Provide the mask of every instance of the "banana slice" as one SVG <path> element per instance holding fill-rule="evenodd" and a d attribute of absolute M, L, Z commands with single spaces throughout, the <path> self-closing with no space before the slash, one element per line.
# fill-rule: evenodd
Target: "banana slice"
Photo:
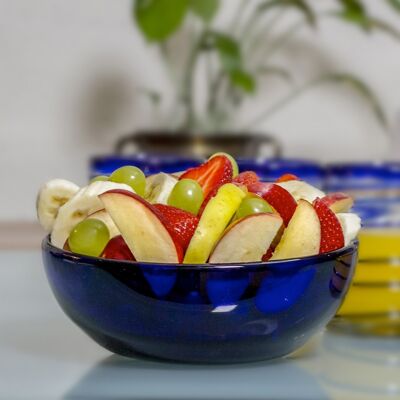
<path fill-rule="evenodd" d="M 122 189 L 134 192 L 132 188 L 128 185 L 105 181 L 96 181 L 81 189 L 67 202 L 59 209 L 57 217 L 54 223 L 51 235 L 51 241 L 54 246 L 61 248 L 63 248 L 66 241 L 72 229 L 89 215 L 105 208 L 97 196 L 109 190 L 116 189 Z"/>
<path fill-rule="evenodd" d="M 47 232 L 51 232 L 60 207 L 64 205 L 68 201 L 79 191 L 79 186 L 67 180 L 61 179 L 53 179 L 44 184 L 39 191 L 36 203 L 37 213 L 38 219 L 41 225 Z"/>
<path fill-rule="evenodd" d="M 109 213 L 104 209 L 103 209 L 88 215 L 87 218 L 96 219 L 97 219 L 103 222 L 107 227 L 109 231 L 110 235 L 110 239 L 114 238 L 116 236 L 120 235 L 120 231 L 119 230 L 112 219 Z"/>
<path fill-rule="evenodd" d="M 168 198 L 171 192 L 178 180 L 177 178 L 165 173 L 159 173 L 147 177 L 146 182 L 146 186 L 145 199 L 153 204 L 157 203 L 162 204 L 167 204 Z"/>

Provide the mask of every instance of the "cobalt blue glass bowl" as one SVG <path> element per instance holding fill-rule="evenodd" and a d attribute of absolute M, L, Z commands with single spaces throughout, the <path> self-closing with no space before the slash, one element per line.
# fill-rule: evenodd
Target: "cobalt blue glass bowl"
<path fill-rule="evenodd" d="M 114 353 L 130 356 L 140 353 L 161 358 L 185 362 L 222 363 L 244 362 L 269 359 L 287 355 L 302 346 L 312 335 L 325 326 L 335 314 L 346 293 L 353 275 L 357 256 L 357 242 L 337 251 L 316 256 L 280 261 L 238 264 L 198 265 L 160 264 L 110 260 L 79 255 L 53 247 L 45 237 L 42 245 L 44 265 L 50 285 L 61 307 L 69 317 L 99 344 Z"/>

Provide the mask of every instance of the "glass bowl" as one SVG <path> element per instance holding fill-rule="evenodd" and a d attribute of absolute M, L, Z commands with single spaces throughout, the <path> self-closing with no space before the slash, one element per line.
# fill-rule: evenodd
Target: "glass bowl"
<path fill-rule="evenodd" d="M 223 363 L 244 362 L 269 359 L 287 355 L 304 345 L 311 336 L 325 326 L 334 315 L 341 304 L 350 284 L 356 264 L 358 243 L 354 242 L 345 248 L 321 255 L 289 260 L 238 264 L 208 264 L 198 265 L 164 264 L 111 260 L 78 255 L 52 246 L 47 236 L 42 243 L 43 260 L 47 276 L 55 297 L 66 314 L 96 342 L 110 351 L 121 355 L 134 357 L 138 353 L 176 361 L 204 363 Z"/>

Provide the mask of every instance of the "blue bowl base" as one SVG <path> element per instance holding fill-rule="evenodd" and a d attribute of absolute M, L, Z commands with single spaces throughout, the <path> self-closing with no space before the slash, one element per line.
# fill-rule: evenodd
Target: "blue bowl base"
<path fill-rule="evenodd" d="M 133 358 L 140 356 L 145 356 L 171 362 L 177 362 L 203 364 L 227 364 L 244 363 L 270 360 L 290 355 L 304 345 L 306 341 L 301 343 L 297 342 L 295 345 L 290 347 L 286 346 L 284 350 L 273 348 L 275 346 L 266 346 L 263 338 L 255 339 L 257 338 L 237 341 L 210 341 L 199 343 L 168 342 L 160 339 L 152 339 L 145 337 L 129 337 L 132 344 L 109 336 L 101 335 L 84 327 L 83 329 L 94 341 L 104 348 L 113 353 L 124 357 Z"/>

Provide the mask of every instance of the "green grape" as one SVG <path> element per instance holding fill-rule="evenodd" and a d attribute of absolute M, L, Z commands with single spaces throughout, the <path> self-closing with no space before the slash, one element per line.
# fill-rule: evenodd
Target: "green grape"
<path fill-rule="evenodd" d="M 221 155 L 227 157 L 230 161 L 232 165 L 233 177 L 235 177 L 239 174 L 239 170 L 238 165 L 235 159 L 230 155 L 226 153 L 222 152 L 218 152 L 214 154 L 208 159 L 214 158 L 213 157 Z"/>
<path fill-rule="evenodd" d="M 197 215 L 202 203 L 204 198 L 202 189 L 198 182 L 194 180 L 188 179 L 182 179 L 175 185 L 169 196 L 168 201 L 168 205 L 176 207 L 192 213 Z"/>
<path fill-rule="evenodd" d="M 239 207 L 236 213 L 236 219 L 240 219 L 249 215 L 260 213 L 264 213 L 273 212 L 273 208 L 263 199 L 257 196 L 247 196 L 242 202 Z"/>
<path fill-rule="evenodd" d="M 78 223 L 71 232 L 68 239 L 68 243 L 71 251 L 79 254 L 97 257 L 101 255 L 110 238 L 110 233 L 105 223 L 97 219 L 89 218 Z"/>
<path fill-rule="evenodd" d="M 109 177 L 105 175 L 99 175 L 94 177 L 90 180 L 90 184 L 91 183 L 98 181 L 108 181 Z"/>
<path fill-rule="evenodd" d="M 109 179 L 111 182 L 122 183 L 129 185 L 134 190 L 136 194 L 143 197 L 145 192 L 146 180 L 144 173 L 138 168 L 134 166 L 125 166 L 120 168 L 119 168 L 112 173 Z"/>

